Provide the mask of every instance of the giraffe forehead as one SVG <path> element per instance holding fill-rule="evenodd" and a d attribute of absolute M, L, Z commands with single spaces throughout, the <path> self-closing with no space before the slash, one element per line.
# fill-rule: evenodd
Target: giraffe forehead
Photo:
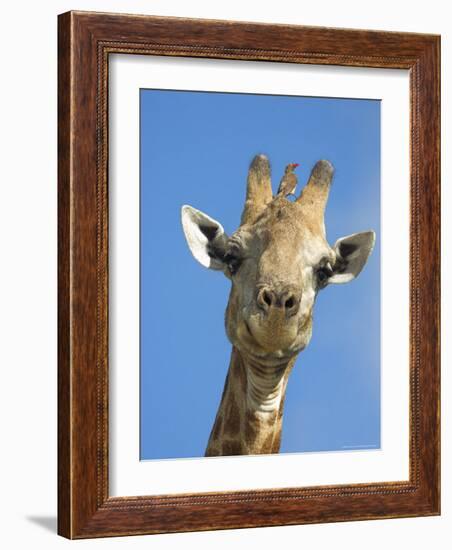
<path fill-rule="evenodd" d="M 324 227 L 312 222 L 309 217 L 303 216 L 297 208 L 293 208 L 283 205 L 279 208 L 275 207 L 271 208 L 267 214 L 260 217 L 253 225 L 243 226 L 232 236 L 231 242 L 239 243 L 257 256 L 263 254 L 294 259 L 301 256 L 306 262 L 315 261 L 317 256 L 330 256 L 332 252 L 324 236 Z M 292 206 L 291 202 L 285 201 Z"/>
<path fill-rule="evenodd" d="M 290 221 L 295 224 L 299 224 L 302 223 L 301 212 L 301 206 L 296 202 L 290 201 L 284 197 L 276 197 L 267 207 L 256 221 L 257 224 L 261 223 L 270 225 L 284 221 Z"/>
<path fill-rule="evenodd" d="M 266 244 L 275 239 L 284 239 L 285 237 L 300 238 L 306 229 L 306 225 L 300 215 L 300 210 L 298 206 L 285 199 L 281 201 L 274 200 L 260 215 L 253 224 L 247 224 L 240 227 L 232 237 L 230 241 L 240 241 L 244 243 L 257 239 Z"/>
<path fill-rule="evenodd" d="M 266 235 L 271 240 L 287 239 L 287 238 L 300 240 L 309 236 L 324 235 L 324 229 L 323 224 L 303 210 L 299 203 L 290 201 L 283 197 L 277 197 L 266 208 L 250 229 L 258 234 Z"/>
<path fill-rule="evenodd" d="M 302 268 L 316 265 L 325 258 L 329 261 L 333 261 L 332 255 L 334 254 L 322 234 L 314 233 L 305 226 L 301 226 L 292 231 L 274 231 L 267 242 L 266 246 L 262 247 L 261 266 L 262 262 L 272 271 L 278 272 L 282 267 L 286 273 Z"/>

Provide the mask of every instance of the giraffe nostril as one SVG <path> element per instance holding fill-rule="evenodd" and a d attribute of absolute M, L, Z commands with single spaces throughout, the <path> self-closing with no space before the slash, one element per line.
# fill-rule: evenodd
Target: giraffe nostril
<path fill-rule="evenodd" d="M 272 297 L 268 291 L 264 290 L 263 295 L 263 301 L 269 306 L 271 306 L 272 302 Z"/>
<path fill-rule="evenodd" d="M 267 287 L 262 287 L 258 292 L 256 299 L 258 307 L 266 314 L 275 308 L 281 308 L 289 315 L 295 314 L 298 309 L 299 301 L 296 296 L 292 291 L 285 290 L 276 292 L 275 290 Z"/>
<path fill-rule="evenodd" d="M 296 295 L 291 292 L 281 301 L 286 312 L 286 314 L 291 316 L 296 314 L 299 308 L 300 302 L 300 301 L 296 296 Z"/>
<path fill-rule="evenodd" d="M 265 312 L 270 308 L 271 308 L 274 302 L 274 296 L 273 292 L 266 288 L 261 288 L 258 293 L 257 296 L 257 306 Z"/>

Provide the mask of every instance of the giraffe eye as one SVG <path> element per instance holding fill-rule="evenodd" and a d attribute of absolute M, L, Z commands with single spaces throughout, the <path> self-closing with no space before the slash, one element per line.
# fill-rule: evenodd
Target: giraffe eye
<path fill-rule="evenodd" d="M 324 266 L 320 268 L 318 268 L 316 274 L 319 285 L 322 286 L 326 283 L 329 278 L 333 273 L 333 271 L 330 264 L 329 263 Z"/>
<path fill-rule="evenodd" d="M 241 260 L 237 253 L 229 252 L 224 256 L 224 261 L 227 265 L 229 271 L 231 275 L 234 275 L 238 270 L 240 266 L 241 262 Z"/>

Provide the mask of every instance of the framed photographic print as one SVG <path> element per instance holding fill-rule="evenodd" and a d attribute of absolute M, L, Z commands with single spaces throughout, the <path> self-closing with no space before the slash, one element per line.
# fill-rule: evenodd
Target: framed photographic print
<path fill-rule="evenodd" d="M 439 36 L 82 12 L 68 12 L 59 17 L 59 534 L 75 538 L 433 515 L 439 512 Z"/>

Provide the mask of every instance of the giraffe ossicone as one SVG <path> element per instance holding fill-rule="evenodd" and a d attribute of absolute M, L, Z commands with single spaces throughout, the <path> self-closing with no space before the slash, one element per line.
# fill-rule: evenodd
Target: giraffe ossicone
<path fill-rule="evenodd" d="M 182 225 L 188 245 L 195 259 L 205 267 L 222 271 L 232 282 L 225 318 L 226 331 L 232 346 L 231 360 L 221 400 L 206 449 L 206 456 L 278 453 L 280 448 L 285 393 L 289 376 L 298 355 L 308 344 L 311 338 L 313 305 L 318 292 L 330 284 L 339 284 L 351 281 L 361 272 L 374 247 L 375 232 L 367 231 L 343 237 L 330 247 L 326 238 L 324 215 L 334 171 L 330 162 L 322 159 L 315 164 L 308 182 L 296 200 L 292 202 L 282 194 L 273 196 L 269 161 L 265 155 L 256 155 L 251 163 L 248 173 L 246 198 L 239 228 L 229 237 L 221 224 L 206 214 L 188 205 L 182 206 Z"/>

